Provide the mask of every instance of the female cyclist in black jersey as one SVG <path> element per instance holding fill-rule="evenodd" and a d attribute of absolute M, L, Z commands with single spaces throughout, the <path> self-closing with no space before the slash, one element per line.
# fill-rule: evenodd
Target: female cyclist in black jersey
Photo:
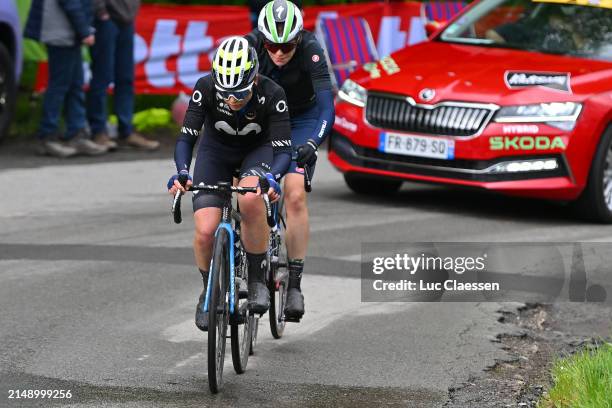
<path fill-rule="evenodd" d="M 188 175 L 194 146 L 199 137 L 198 153 L 193 172 L 193 181 L 188 181 L 186 186 L 203 183 L 207 185 L 223 182 L 231 182 L 236 169 L 240 170 L 240 187 L 256 187 L 260 179 L 267 178 L 271 187 L 267 192 L 272 202 L 276 201 L 280 190 L 272 174 L 282 175 L 286 172 L 291 155 L 290 125 L 285 94 L 282 88 L 269 79 L 258 74 L 258 59 L 255 51 L 243 37 L 230 37 L 223 42 L 216 52 L 213 62 L 212 74 L 200 78 L 194 88 L 175 150 L 175 159 L 177 174 L 171 177 L 168 183 L 168 191 L 174 195 L 178 189 L 186 191 L 177 179 L 180 174 Z M 249 263 L 249 308 L 256 313 L 265 313 L 269 306 L 269 294 L 264 278 L 269 232 L 262 200 L 253 193 L 238 197 L 242 217 L 241 228 L 241 237 Z M 203 278 L 204 287 L 196 309 L 196 326 L 202 330 L 207 330 L 208 319 L 202 308 L 205 297 L 214 233 L 220 220 L 224 197 L 212 192 L 200 192 L 192 196 L 195 224 L 194 250 L 197 265 Z"/>

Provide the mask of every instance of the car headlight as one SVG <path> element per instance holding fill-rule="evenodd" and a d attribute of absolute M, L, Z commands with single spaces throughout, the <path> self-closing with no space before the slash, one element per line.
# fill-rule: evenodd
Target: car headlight
<path fill-rule="evenodd" d="M 546 103 L 512 106 L 502 107 L 497 113 L 495 117 L 495 122 L 502 123 L 523 123 L 527 122 L 534 123 L 536 122 L 543 123 L 565 130 L 572 130 L 583 106 L 579 103 L 569 102 L 553 102 L 551 103 Z"/>
<path fill-rule="evenodd" d="M 338 93 L 338 97 L 343 100 L 347 102 L 361 107 L 365 106 L 367 95 L 365 88 L 353 81 L 347 78 L 344 82 L 341 88 Z"/>

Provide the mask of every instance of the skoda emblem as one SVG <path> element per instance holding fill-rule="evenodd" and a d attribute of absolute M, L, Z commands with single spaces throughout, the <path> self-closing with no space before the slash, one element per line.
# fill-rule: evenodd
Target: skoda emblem
<path fill-rule="evenodd" d="M 435 96 L 435 90 L 428 88 L 424 88 L 426 89 L 421 90 L 419 94 L 420 99 L 421 99 L 424 101 L 431 101 Z"/>

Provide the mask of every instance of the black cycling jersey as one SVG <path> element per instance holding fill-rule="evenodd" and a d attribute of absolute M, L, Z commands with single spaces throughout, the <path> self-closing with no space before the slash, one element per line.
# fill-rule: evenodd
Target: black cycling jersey
<path fill-rule="evenodd" d="M 193 148 L 203 126 L 204 137 L 211 138 L 225 146 L 243 149 L 253 148 L 269 142 L 275 147 L 275 152 L 291 153 L 291 134 L 288 107 L 283 89 L 273 81 L 260 74 L 253 87 L 253 96 L 247 105 L 239 111 L 232 111 L 217 94 L 212 77 L 208 75 L 199 79 L 192 94 L 175 151 L 175 160 L 178 171 L 190 169 Z"/>
<path fill-rule="evenodd" d="M 287 96 L 290 109 L 290 115 L 293 116 L 312 108 L 316 103 L 316 91 L 332 89 L 331 82 L 324 53 L 313 33 L 305 30 L 301 32 L 301 40 L 292 59 L 283 67 L 277 67 L 270 58 L 264 46 L 264 35 L 255 29 L 245 37 L 257 51 L 259 62 L 259 72 L 275 81 L 282 86 Z"/>

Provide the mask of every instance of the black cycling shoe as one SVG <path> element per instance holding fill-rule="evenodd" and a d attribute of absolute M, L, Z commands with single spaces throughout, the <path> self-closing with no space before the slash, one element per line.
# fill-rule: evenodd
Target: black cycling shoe
<path fill-rule="evenodd" d="M 248 300 L 249 308 L 251 312 L 259 314 L 263 314 L 267 312 L 270 306 L 270 300 L 269 291 L 266 285 L 262 282 L 256 281 L 248 284 Z"/>
<path fill-rule="evenodd" d="M 203 309 L 207 290 L 208 278 L 208 272 L 200 270 L 201 276 L 202 274 L 204 288 L 199 298 L 198 303 L 196 307 L 195 321 L 196 325 L 200 330 L 204 331 L 208 331 L 208 312 L 204 312 Z"/>
<path fill-rule="evenodd" d="M 304 314 L 304 297 L 299 288 L 289 288 L 287 294 L 286 305 L 284 313 L 287 320 L 297 320 L 301 319 Z"/>
<path fill-rule="evenodd" d="M 195 321 L 196 325 L 200 330 L 204 331 L 208 331 L 208 312 L 204 312 L 203 310 L 206 293 L 206 287 L 200 296 L 197 306 L 196 310 Z"/>

